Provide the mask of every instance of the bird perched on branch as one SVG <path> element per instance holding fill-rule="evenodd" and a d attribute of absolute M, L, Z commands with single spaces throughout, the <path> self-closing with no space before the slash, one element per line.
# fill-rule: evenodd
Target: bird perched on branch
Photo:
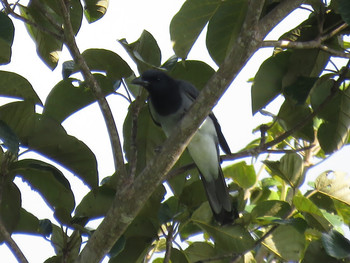
<path fill-rule="evenodd" d="M 227 154 L 231 153 L 228 145 L 222 133 L 221 128 L 214 114 L 210 113 L 193 137 L 187 147 L 190 154 L 199 171 L 211 209 L 217 222 L 221 224 L 225 224 L 232 223 L 238 216 L 238 212 L 232 203 L 220 164 L 219 147 Z M 156 70 L 146 70 L 140 77 L 133 80 L 132 83 L 140 85 L 146 89 L 149 93 L 148 104 L 151 115 L 155 123 L 161 126 L 167 137 L 177 128 L 179 121 L 190 107 L 200 92 L 194 86 L 188 82 L 174 79 L 164 72 Z"/>

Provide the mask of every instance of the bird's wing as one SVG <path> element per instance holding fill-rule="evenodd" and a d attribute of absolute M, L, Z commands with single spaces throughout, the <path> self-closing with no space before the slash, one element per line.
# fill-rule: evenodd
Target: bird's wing
<path fill-rule="evenodd" d="M 218 121 L 213 113 L 210 113 L 209 116 L 212 120 L 214 124 L 218 139 L 219 144 L 221 148 L 226 154 L 230 155 L 231 151 L 227 142 L 221 130 L 221 127 Z M 197 89 L 190 83 L 182 80 L 178 80 L 180 87 L 191 100 L 193 101 L 198 97 L 199 93 L 198 89 Z"/>

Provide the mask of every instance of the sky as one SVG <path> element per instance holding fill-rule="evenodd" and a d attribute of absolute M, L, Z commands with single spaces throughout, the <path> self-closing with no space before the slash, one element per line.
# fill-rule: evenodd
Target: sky
<path fill-rule="evenodd" d="M 99 21 L 89 25 L 84 21 L 77 38 L 77 42 L 81 52 L 89 48 L 102 48 L 111 50 L 123 57 L 136 72 L 136 68 L 122 47 L 118 44 L 117 40 L 124 38 L 130 43 L 138 39 L 144 29 L 148 30 L 156 39 L 162 52 L 162 61 L 166 60 L 173 54 L 169 32 L 169 26 L 171 19 L 180 8 L 184 0 L 150 0 L 146 1 L 132 0 L 124 1 L 111 1 L 106 15 Z M 250 90 L 251 84 L 246 81 L 254 76 L 261 63 L 271 55 L 272 50 L 267 48 L 260 51 L 252 58 L 220 100 L 214 110 L 233 153 L 242 148 L 254 138 L 252 130 L 260 124 L 262 120 L 259 116 L 253 117 L 251 113 L 250 96 Z M 63 62 L 71 59 L 66 49 L 62 52 L 60 62 L 55 70 L 51 71 L 37 56 L 35 45 L 27 33 L 22 22 L 14 20 L 15 26 L 15 37 L 12 52 L 12 60 L 10 64 L 5 66 L 0 66 L 0 70 L 13 71 L 27 78 L 34 88 L 43 102 L 54 85 L 62 79 L 61 72 Z M 94 104 L 68 118 L 63 124 L 69 134 L 75 136 L 87 144 L 97 157 L 100 180 L 114 173 L 113 160 L 108 137 L 102 116 L 97 105 Z M 40 237 L 21 235 L 12 236 L 30 262 L 42 262 L 49 257 L 54 255 L 54 251 L 49 242 Z M 15 180 L 21 190 L 23 207 L 34 214 L 39 218 L 48 218 L 53 221 L 52 212 L 38 194 L 19 179 Z M 326 161 L 312 169 L 308 175 L 307 182 L 325 170 L 337 170 L 346 172 L 350 175 L 350 170 L 345 159 L 350 153 L 349 147 L 345 147 Z M 115 95 L 107 97 L 116 120 L 119 133 L 122 134 L 122 126 L 127 110 L 128 104 L 125 99 Z M 277 39 L 281 33 L 299 24 L 301 20 L 307 17 L 307 11 L 300 9 L 294 17 L 282 22 L 266 39 Z M 187 58 L 205 61 L 216 69 L 216 65 L 212 62 L 204 46 L 206 36 L 203 32 Z M 71 183 L 77 204 L 89 190 L 82 182 L 67 171 L 63 171 Z M 13 263 L 17 262 L 8 248 L 4 245 L 0 245 L 0 262 Z M 26 0 L 19 2 L 25 4 Z M 344 63 L 340 59 L 338 63 Z M 259 161 L 254 163 L 259 165 Z"/>

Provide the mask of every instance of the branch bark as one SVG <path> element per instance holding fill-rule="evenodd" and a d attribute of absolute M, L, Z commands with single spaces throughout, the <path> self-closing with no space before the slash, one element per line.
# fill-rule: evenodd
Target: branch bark
<path fill-rule="evenodd" d="M 258 0 L 251 0 L 247 18 L 242 29 L 242 32 L 223 63 L 218 70 L 210 80 L 188 112 L 184 117 L 179 124 L 179 132 L 171 135 L 166 141 L 160 151 L 135 180 L 133 184 L 129 184 L 125 185 L 118 190 L 112 206 L 99 226 L 89 240 L 76 261 L 80 263 L 95 262 L 99 262 L 123 233 L 141 209 L 146 201 L 155 189 L 163 180 L 165 176 L 176 162 L 186 147 L 195 132 L 233 80 L 239 73 L 241 69 L 260 46 L 261 42 L 268 32 L 288 14 L 305 1 L 300 0 L 290 1 L 291 0 L 284 1 L 275 9 L 279 9 L 278 13 L 271 12 L 261 21 L 257 24 L 264 1 Z"/>

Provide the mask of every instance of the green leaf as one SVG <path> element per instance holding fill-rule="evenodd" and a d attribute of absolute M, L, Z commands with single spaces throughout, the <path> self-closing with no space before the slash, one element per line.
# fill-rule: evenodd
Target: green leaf
<path fill-rule="evenodd" d="M 38 160 L 30 159 L 26 159 L 15 162 L 11 166 L 11 172 L 16 176 L 20 176 L 22 180 L 26 182 L 30 185 L 32 189 L 38 191 L 39 193 L 49 205 L 53 210 L 59 209 L 63 209 L 70 213 L 73 211 L 75 205 L 74 196 L 70 186 L 69 182 L 59 170 L 53 166 L 44 162 Z"/>
<path fill-rule="evenodd" d="M 306 251 L 303 259 L 301 263 L 319 262 L 336 263 L 340 263 L 339 261 L 334 258 L 329 256 L 325 251 L 324 246 L 323 248 L 321 240 L 315 240 L 317 241 L 312 241 L 309 245 Z"/>
<path fill-rule="evenodd" d="M 110 207 L 114 199 L 115 195 L 115 190 L 105 186 L 101 186 L 91 191 L 85 196 L 77 207 L 75 211 L 75 217 L 81 217 L 96 218 L 104 216 Z"/>
<path fill-rule="evenodd" d="M 309 77 L 299 76 L 294 83 L 284 88 L 284 94 L 289 98 L 290 98 L 298 104 L 304 104 L 306 101 L 309 95 L 309 93 L 318 78 L 313 77 L 313 78 Z"/>
<path fill-rule="evenodd" d="M 34 113 L 34 105 L 25 102 L 13 102 L 0 107 L 0 119 L 6 123 L 14 132 L 18 137 L 22 145 L 27 147 L 31 150 L 37 151 L 48 158 L 53 160 L 70 170 L 83 181 L 91 187 L 96 187 L 98 182 L 97 167 L 96 158 L 90 149 L 82 142 L 76 138 L 67 134 L 63 127 L 57 122 Z"/>
<path fill-rule="evenodd" d="M 168 73 L 174 78 L 188 81 L 189 82 L 193 85 L 199 90 L 203 89 L 205 85 L 209 80 L 215 72 L 215 71 L 212 67 L 205 63 L 201 61 L 191 60 L 185 60 L 187 61 L 183 61 L 176 63 L 172 70 L 172 71 Z"/>
<path fill-rule="evenodd" d="M 304 104 L 300 105 L 296 104 L 287 98 L 279 110 L 278 117 L 279 124 L 282 126 L 285 131 L 292 129 L 305 119 L 310 115 L 311 115 L 311 111 L 308 105 Z M 299 139 L 300 138 L 307 141 L 312 142 L 314 139 L 314 135 L 313 122 L 314 121 L 310 120 L 300 129 L 293 133 L 293 136 Z"/>
<path fill-rule="evenodd" d="M 340 14 L 343 20 L 349 25 L 350 23 L 350 5 L 349 1 L 345 0 L 338 0 L 338 10 L 337 10 Z"/>
<path fill-rule="evenodd" d="M 209 258 L 213 258 L 216 254 L 216 252 L 214 248 L 211 244 L 204 242 L 192 242 L 189 247 L 185 249 L 184 254 L 185 252 L 187 259 L 188 257 L 188 262 L 203 262 L 201 261 Z M 212 261 L 215 262 L 217 261 Z"/>
<path fill-rule="evenodd" d="M 173 42 L 173 48 L 177 56 L 183 59 L 185 59 L 197 38 L 209 20 L 215 13 L 222 3 L 222 1 L 218 0 L 187 0 L 183 5 L 177 14 L 173 18 L 170 25 L 170 35 Z"/>
<path fill-rule="evenodd" d="M 233 44 L 236 40 L 240 32 L 245 18 L 248 5 L 248 2 L 243 0 L 229 0 L 223 2 L 220 6 L 216 12 L 209 21 L 206 39 L 206 44 L 210 55 L 217 65 L 220 65 L 224 60 L 227 54 L 230 50 Z"/>
<path fill-rule="evenodd" d="M 138 40 L 130 44 L 124 39 L 119 40 L 119 42 L 125 49 L 128 53 L 131 58 L 136 62 L 138 70 L 141 73 L 148 69 L 156 67 L 160 67 L 161 59 L 161 52 L 156 40 L 154 38 L 148 31 L 144 30 Z"/>
<path fill-rule="evenodd" d="M 184 251 L 179 249 L 171 248 L 171 256 L 170 258 L 172 263 L 189 263 L 192 262 L 188 260 L 186 255 Z M 163 260 L 159 262 L 161 263 L 165 261 Z"/>
<path fill-rule="evenodd" d="M 21 194 L 19 190 L 16 185 L 12 182 L 5 182 L 2 186 L 2 198 L 0 206 L 0 216 L 2 223 L 10 234 L 14 231 L 20 219 L 21 201 Z M 4 239 L 0 236 L 0 243 Z"/>
<path fill-rule="evenodd" d="M 192 221 L 213 238 L 215 243 L 215 247 L 220 250 L 228 253 L 234 251 L 237 253 L 241 253 L 251 249 L 254 247 L 254 240 L 246 229 L 239 225 L 229 226 L 230 225 L 223 226 L 215 225 L 211 225 L 208 221 L 208 216 L 209 214 L 205 211 L 210 211 L 208 203 L 206 202 L 194 213 L 192 217 Z M 203 215 L 201 210 L 208 215 Z"/>
<path fill-rule="evenodd" d="M 317 135 L 320 145 L 322 149 L 327 154 L 333 153 L 341 148 L 345 144 L 346 144 L 349 138 L 350 116 L 350 87 L 345 90 L 340 90 L 335 96 L 332 100 L 327 106 L 329 114 L 334 113 L 323 123 L 322 123 L 318 131 Z"/>
<path fill-rule="evenodd" d="M 2 71 L 0 71 L 0 96 L 26 100 L 36 104 L 42 105 L 42 103 L 40 99 L 30 83 L 29 84 L 28 80 L 23 77 L 22 76 L 12 72 Z"/>
<path fill-rule="evenodd" d="M 350 181 L 347 176 L 347 175 L 344 174 L 339 172 L 335 172 L 327 171 L 318 176 L 315 182 L 315 190 L 316 190 L 325 195 L 330 197 L 331 198 L 342 202 L 348 205 L 350 205 Z"/>
<path fill-rule="evenodd" d="M 43 112 L 43 116 L 49 116 L 54 119 L 58 122 L 61 123 L 67 118 L 74 113 L 82 109 L 97 100 L 90 88 L 86 87 L 85 83 L 80 83 L 79 86 L 74 85 L 76 80 L 70 78 L 61 81 L 52 89 L 46 99 L 46 100 Z M 104 95 L 106 96 L 114 92 L 114 83 L 109 79 L 105 76 L 101 74 L 93 74 L 99 84 L 101 88 Z"/>
<path fill-rule="evenodd" d="M 304 167 L 302 158 L 296 153 L 292 153 L 290 154 L 286 154 L 282 157 L 280 161 L 271 161 L 267 160 L 263 163 L 270 169 L 273 174 L 278 176 L 288 183 L 291 187 L 296 188 L 302 183 L 304 179 L 303 172 Z"/>
<path fill-rule="evenodd" d="M 107 10 L 109 2 L 109 0 L 84 0 L 85 5 L 84 6 L 84 10 L 85 16 L 88 22 L 91 23 L 92 23 L 98 20 L 104 16 Z"/>
<path fill-rule="evenodd" d="M 20 212 L 19 221 L 14 230 L 15 233 L 19 233 L 36 234 L 44 234 L 42 233 L 41 233 L 39 225 L 39 219 L 35 216 L 29 212 L 22 208 L 21 207 Z"/>
<path fill-rule="evenodd" d="M 282 80 L 288 68 L 288 64 L 291 53 L 289 52 L 281 52 L 264 61 L 261 65 L 258 71 L 255 76 L 251 91 L 252 97 L 252 110 L 253 114 L 260 110 L 269 104 L 275 97 L 281 93 L 282 89 Z"/>
<path fill-rule="evenodd" d="M 7 124 L 1 120 L 0 121 L 0 139 L 5 147 L 12 153 L 13 153 L 16 157 L 19 151 L 19 141 L 17 136 Z"/>
<path fill-rule="evenodd" d="M 4 12 L 0 12 L 0 65 L 9 63 L 11 58 L 11 49 L 14 37 L 14 26 L 11 19 Z"/>
<path fill-rule="evenodd" d="M 45 32 L 41 30 L 30 24 L 26 23 L 27 30 L 33 39 L 36 45 L 38 54 L 43 61 L 49 68 L 53 70 L 57 65 L 59 58 L 59 54 L 62 49 L 63 45 L 62 40 L 59 40 L 50 33 Z M 62 33 L 54 26 L 53 26 L 49 20 L 41 11 L 43 9 L 58 22 L 58 26 L 61 27 L 62 25 L 62 19 L 59 14 L 55 13 L 48 5 L 40 3 L 40 1 L 30 1 L 28 7 L 20 6 L 21 15 L 25 18 L 31 21 L 36 24 L 38 24 L 49 32 L 63 37 Z M 41 5 L 41 8 L 39 8 L 35 5 Z"/>
<path fill-rule="evenodd" d="M 277 255 L 283 259 L 287 261 L 299 261 L 302 255 L 305 248 L 305 240 L 304 233 L 298 230 L 295 226 L 291 225 L 279 225 L 271 235 L 267 237 L 263 243 L 267 248 Z"/>
<path fill-rule="evenodd" d="M 346 258 L 350 256 L 350 241 L 337 231 L 332 230 L 330 233 L 323 233 L 322 236 L 322 242 L 327 254 L 335 258 L 339 259 Z"/>
<path fill-rule="evenodd" d="M 277 200 L 268 200 L 260 202 L 253 208 L 253 209 L 251 213 L 253 218 L 259 219 L 260 220 L 265 218 L 263 217 L 270 218 L 283 218 L 289 213 L 291 209 L 290 205 L 286 202 Z"/>
<path fill-rule="evenodd" d="M 245 189 L 252 187 L 255 184 L 256 180 L 256 175 L 255 170 L 253 165 L 247 165 L 245 161 L 242 161 L 229 166 L 226 166 L 223 170 L 225 177 L 229 177 L 233 179 L 239 186 Z"/>

